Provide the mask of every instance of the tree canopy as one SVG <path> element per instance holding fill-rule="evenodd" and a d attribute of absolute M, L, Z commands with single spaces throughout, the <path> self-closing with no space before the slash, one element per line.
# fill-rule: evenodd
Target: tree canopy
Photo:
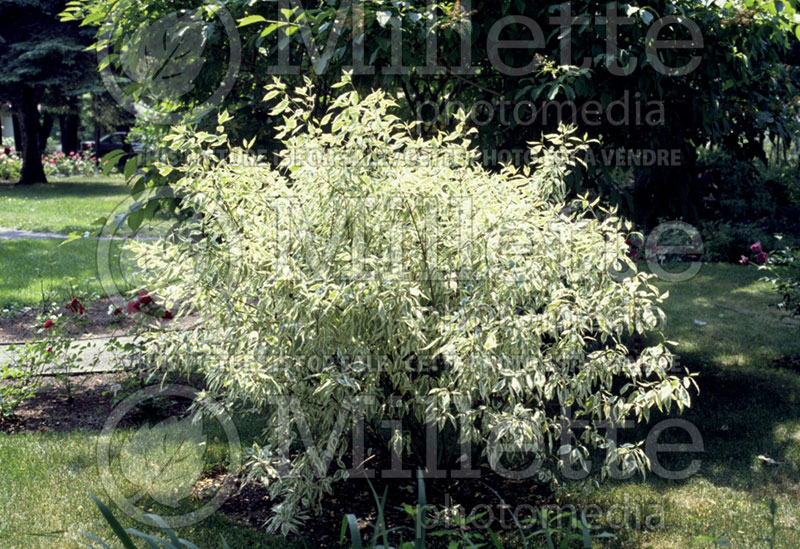
<path fill-rule="evenodd" d="M 283 0 L 279 2 L 228 0 L 211 9 L 194 0 L 166 3 L 137 0 L 78 0 L 70 2 L 66 17 L 97 28 L 96 47 L 104 65 L 124 71 L 126 59 L 118 54 L 123 43 L 131 50 L 145 35 L 138 30 L 172 15 L 201 14 L 205 64 L 187 93 L 160 100 L 164 111 L 200 103 L 213 94 L 233 60 L 234 40 L 242 50 L 235 83 L 220 105 L 235 114 L 229 132 L 267 147 L 273 145 L 272 118 L 259 102 L 265 84 L 274 75 L 289 83 L 309 74 L 319 92 L 320 109 L 338 94 L 334 86 L 345 70 L 352 70 L 355 84 L 364 90 L 380 86 L 403 98 L 403 115 L 423 121 L 422 130 L 452 126 L 452 110 L 461 106 L 472 113 L 485 163 L 495 165 L 525 150 L 527 143 L 556 128 L 559 122 L 574 122 L 608 149 L 668 151 L 673 162 L 639 169 L 634 188 L 617 185 L 609 174 L 613 166 L 598 159 L 579 183 L 597 187 L 617 203 L 656 203 L 659 208 L 640 212 L 645 217 L 668 213 L 686 215 L 696 177 L 696 147 L 706 144 L 720 145 L 743 159 L 762 155 L 764 139 L 790 141 L 798 136 L 797 2 L 658 0 L 641 7 L 622 2 L 583 0 L 560 5 L 544 2 L 462 0 L 439 2 Z M 236 34 L 222 24 L 222 11 L 239 21 Z M 133 97 L 152 92 L 144 86 L 126 87 Z M 212 116 L 202 123 L 213 128 Z"/>
<path fill-rule="evenodd" d="M 63 97 L 80 89 L 87 79 L 96 77 L 91 55 L 84 50 L 91 42 L 93 33 L 73 22 L 62 22 L 58 16 L 65 7 L 65 3 L 58 0 L 1 0 L 0 5 L 0 46 L 7 52 L 0 67 L 0 100 L 10 103 L 13 111 L 19 122 L 21 136 L 23 164 L 20 183 L 33 183 L 46 181 L 41 159 L 41 145 L 39 137 L 41 129 L 39 106 L 46 92 Z"/>

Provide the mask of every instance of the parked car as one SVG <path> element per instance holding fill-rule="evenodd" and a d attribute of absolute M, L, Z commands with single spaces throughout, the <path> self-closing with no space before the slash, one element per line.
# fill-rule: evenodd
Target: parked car
<path fill-rule="evenodd" d="M 137 141 L 128 142 L 128 132 L 115 132 L 107 135 L 100 138 L 98 147 L 96 149 L 94 140 L 81 142 L 81 150 L 84 151 L 90 150 L 100 157 L 114 150 L 122 150 L 128 153 L 140 153 L 143 149 L 143 144 Z"/>

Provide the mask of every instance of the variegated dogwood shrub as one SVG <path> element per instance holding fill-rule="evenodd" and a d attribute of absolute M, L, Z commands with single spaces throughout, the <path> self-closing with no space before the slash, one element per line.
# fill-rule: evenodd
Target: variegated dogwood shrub
<path fill-rule="evenodd" d="M 275 166 L 245 146 L 235 149 L 224 134 L 227 113 L 219 114 L 218 136 L 176 126 L 168 139 L 173 149 L 188 154 L 181 170 L 176 191 L 196 213 L 168 240 L 133 242 L 148 286 L 180 310 L 198 315 L 196 329 L 159 333 L 148 346 L 161 366 L 202 373 L 213 396 L 233 407 L 265 414 L 268 424 L 252 454 L 250 477 L 268 483 L 275 505 L 268 525 L 273 531 L 294 532 L 338 480 L 391 461 L 404 471 L 482 467 L 543 482 L 553 479 L 562 463 L 583 463 L 592 447 L 605 451 L 604 469 L 613 464 L 628 472 L 648 467 L 642 444 L 616 444 L 601 426 L 627 419 L 647 420 L 651 410 L 690 405 L 691 376 L 672 372 L 672 356 L 661 342 L 635 349 L 630 343 L 639 335 L 658 330 L 663 296 L 626 256 L 627 223 L 588 197 L 567 201 L 565 180 L 588 143 L 566 127 L 532 147 L 534 163 L 493 172 L 481 167 L 464 126 L 426 139 L 393 113 L 394 101 L 384 93 L 343 92 L 320 118 L 312 85 L 290 90 L 275 82 L 265 98 L 277 103 L 271 115 L 282 121 L 280 162 Z M 580 429 L 567 429 L 576 419 L 590 422 Z"/>

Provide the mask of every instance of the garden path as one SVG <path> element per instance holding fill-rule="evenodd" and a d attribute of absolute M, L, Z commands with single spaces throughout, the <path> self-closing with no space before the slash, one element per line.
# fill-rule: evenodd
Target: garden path
<path fill-rule="evenodd" d="M 67 239 L 69 235 L 49 232 L 39 232 L 10 228 L 4 227 L 0 227 L 0 239 L 8 239 L 12 240 L 17 239 L 55 240 L 63 240 Z M 126 236 L 105 236 L 101 237 L 91 237 L 95 240 L 124 240 L 131 237 Z M 133 239 L 145 241 L 156 240 L 157 238 L 153 236 L 146 236 L 136 235 Z"/>
<path fill-rule="evenodd" d="M 56 233 L 42 232 L 37 232 L 1 227 L 0 228 L 0 239 L 65 239 L 66 235 Z"/>
<path fill-rule="evenodd" d="M 59 369 L 57 365 L 51 365 L 44 368 L 43 375 L 66 374 L 73 375 L 91 373 L 103 373 L 119 371 L 123 369 L 120 359 L 114 351 L 108 349 L 111 337 L 94 337 L 87 339 L 80 339 L 79 343 L 87 347 L 80 352 L 76 367 L 66 371 Z M 0 366 L 14 361 L 16 355 L 9 349 L 14 343 L 1 343 L 0 348 Z M 126 336 L 116 338 L 119 343 L 123 344 L 134 339 Z"/>

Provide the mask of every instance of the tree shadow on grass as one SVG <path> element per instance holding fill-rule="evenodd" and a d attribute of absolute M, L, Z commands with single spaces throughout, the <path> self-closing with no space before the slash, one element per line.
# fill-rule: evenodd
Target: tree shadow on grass
<path fill-rule="evenodd" d="M 699 460 L 701 468 L 695 473 L 716 486 L 749 492 L 758 499 L 769 498 L 771 493 L 780 493 L 800 498 L 800 375 L 792 371 L 765 365 L 760 371 L 753 368 L 721 368 L 714 365 L 693 365 L 691 356 L 684 356 L 684 364 L 692 371 L 698 373 L 699 394 L 693 394 L 692 407 L 679 414 L 674 408 L 671 414 L 655 414 L 649 423 L 637 426 L 621 438 L 632 440 L 644 440 L 657 424 L 666 419 L 681 419 L 695 426 L 702 439 L 703 452 L 689 451 L 692 441 L 688 432 L 680 427 L 663 430 L 656 441 L 660 444 L 682 444 L 687 451 L 657 453 L 658 463 L 670 472 L 686 470 L 693 460 Z M 651 473 L 648 478 L 649 487 L 659 492 L 676 488 L 686 483 L 695 474 L 675 479 L 665 479 Z"/>
<path fill-rule="evenodd" d="M 29 185 L 0 185 L 0 196 L 5 196 L 11 198 L 48 199 L 67 197 L 110 197 L 119 195 L 126 190 L 118 183 L 92 182 L 79 183 L 73 182 L 57 182 L 53 183 L 41 183 Z"/>

